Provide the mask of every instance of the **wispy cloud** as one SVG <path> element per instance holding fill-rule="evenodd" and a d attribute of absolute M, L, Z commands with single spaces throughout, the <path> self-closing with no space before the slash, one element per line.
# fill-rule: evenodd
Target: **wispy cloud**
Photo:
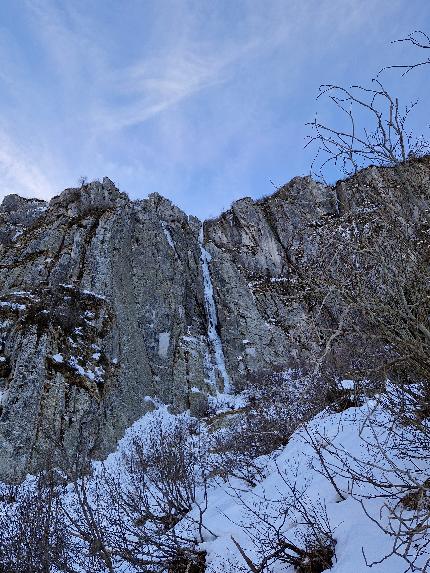
<path fill-rule="evenodd" d="M 130 62 L 123 62 L 120 68 L 109 64 L 108 54 L 104 54 L 99 42 L 94 41 L 97 36 L 97 22 L 93 22 L 75 7 L 61 9 L 50 0 L 33 0 L 27 5 L 37 21 L 34 27 L 39 29 L 48 55 L 55 65 L 56 72 L 70 97 L 76 97 L 86 104 L 80 112 L 85 115 L 85 122 L 92 133 L 119 130 L 142 123 L 201 91 L 212 86 L 221 84 L 226 79 L 228 66 L 248 52 L 255 42 L 250 42 L 246 45 L 231 46 L 229 51 L 209 49 L 204 40 L 197 41 L 188 39 L 186 34 L 176 43 L 171 41 L 167 46 L 159 46 L 155 53 L 144 53 Z M 187 21 L 188 12 L 185 8 L 182 18 Z"/>
<path fill-rule="evenodd" d="M 312 117 L 317 86 L 324 81 L 360 81 L 356 74 L 371 73 L 372 61 L 381 56 L 376 47 L 401 34 L 399 16 L 403 0 L 294 0 L 197 2 L 186 0 L 158 0 L 122 3 L 111 0 L 65 0 L 26 0 L 0 31 L 0 81 L 6 89 L 0 91 L 2 118 L 0 140 L 0 195 L 10 189 L 27 194 L 48 195 L 74 183 L 80 175 L 96 176 L 109 175 L 135 197 L 159 189 L 186 209 L 201 215 L 226 205 L 233 197 L 258 193 L 259 186 L 270 178 L 280 181 L 304 170 L 302 125 Z M 410 0 L 409 16 L 421 0 Z M 424 10 L 430 16 L 430 5 Z"/>
<path fill-rule="evenodd" d="M 36 157 L 33 161 L 30 156 L 29 150 L 18 146 L 4 133 L 0 131 L 0 178 L 2 182 L 2 195 L 14 193 L 30 197 L 36 197 L 47 199 L 52 196 L 54 191 L 49 173 L 45 173 L 38 163 Z"/>
<path fill-rule="evenodd" d="M 221 59 L 199 57 L 194 53 L 171 53 L 152 59 L 145 59 L 119 72 L 114 72 L 108 93 L 119 98 L 115 106 L 110 105 L 107 101 L 100 101 L 100 108 L 93 119 L 97 127 L 101 130 L 116 130 L 140 124 L 199 92 L 212 86 L 221 84 L 226 78 L 226 62 Z"/>

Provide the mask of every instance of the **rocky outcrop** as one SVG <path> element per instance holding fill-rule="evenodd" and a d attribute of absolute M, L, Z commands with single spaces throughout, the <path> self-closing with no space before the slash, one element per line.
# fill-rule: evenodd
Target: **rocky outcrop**
<path fill-rule="evenodd" d="M 292 351 L 289 332 L 307 313 L 300 287 L 303 259 L 310 256 L 317 248 L 310 232 L 315 224 L 324 224 L 329 218 L 337 216 L 335 191 L 306 178 L 296 178 L 273 195 L 260 201 L 245 198 L 233 204 L 232 208 L 218 219 L 206 222 L 205 231 L 208 248 L 213 256 L 212 270 L 214 282 L 217 286 L 217 305 L 226 358 L 230 369 L 245 375 L 248 371 L 285 366 Z"/>
<path fill-rule="evenodd" d="M 188 408 L 193 396 L 192 388 L 208 391 L 206 321 L 198 236 L 200 221 L 188 217 L 166 200 L 155 194 L 143 201 L 132 202 L 105 178 L 102 183 L 95 182 L 78 189 L 68 189 L 47 205 L 6 198 L 1 209 L 1 231 L 7 238 L 2 242 L 0 269 L 0 359 L 2 367 L 0 382 L 2 413 L 0 420 L 0 474 L 7 477 L 31 470 L 52 443 L 62 442 L 68 451 L 81 439 L 90 444 L 95 455 L 103 455 L 112 448 L 124 429 L 151 407 L 150 396 L 174 404 L 178 408 Z"/>
<path fill-rule="evenodd" d="M 314 309 L 305 286 L 311 268 L 319 264 L 334 232 L 346 237 L 358 220 L 364 229 L 372 218 L 371 200 L 384 188 L 407 219 L 418 225 L 421 215 L 428 206 L 430 162 L 424 159 L 409 164 L 403 171 L 370 169 L 332 188 L 306 178 L 296 178 L 271 196 L 257 201 L 242 199 L 216 219 L 204 223 L 183 213 L 169 201 L 154 193 L 143 201 L 130 201 L 108 178 L 65 191 L 48 203 L 11 196 L 5 198 L 0 211 L 0 478 L 17 479 L 36 468 L 54 444 L 71 452 L 82 439 L 99 458 L 113 449 L 120 435 L 158 399 L 177 408 L 203 412 L 206 395 L 240 386 L 251 372 L 287 364 L 298 351 L 294 332 L 305 324 Z M 405 195 L 405 181 L 414 186 L 414 202 Z"/>
<path fill-rule="evenodd" d="M 387 252 L 402 249 L 397 238 L 410 236 L 409 246 L 420 254 L 430 245 L 428 231 L 430 199 L 430 158 L 426 157 L 392 169 L 371 167 L 331 187 L 315 182 L 309 177 L 296 177 L 272 195 L 256 201 L 246 197 L 236 202 L 218 218 L 205 223 L 205 245 L 212 255 L 211 271 L 215 289 L 221 336 L 228 370 L 246 377 L 249 372 L 274 368 L 283 368 L 310 360 L 321 341 L 320 331 L 332 326 L 334 316 L 322 315 L 318 288 L 337 274 L 348 273 L 354 266 L 352 243 L 356 250 L 378 249 L 384 241 Z M 403 228 L 389 230 L 391 218 Z M 349 375 L 347 363 L 334 367 L 346 369 L 339 376 Z M 411 245 L 419 235 L 424 237 L 420 244 Z"/>

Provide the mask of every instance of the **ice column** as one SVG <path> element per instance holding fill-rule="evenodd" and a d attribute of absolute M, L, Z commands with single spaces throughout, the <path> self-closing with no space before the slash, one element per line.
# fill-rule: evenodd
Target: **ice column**
<path fill-rule="evenodd" d="M 212 352 L 213 361 L 222 378 L 224 386 L 224 392 L 229 393 L 231 389 L 230 379 L 226 369 L 222 343 L 217 331 L 217 324 L 218 322 L 214 296 L 213 286 L 209 268 L 209 263 L 212 257 L 204 247 L 203 238 L 203 224 L 200 230 L 199 240 L 201 252 L 201 260 L 203 279 L 205 307 L 208 321 L 208 336 L 209 342 Z"/>

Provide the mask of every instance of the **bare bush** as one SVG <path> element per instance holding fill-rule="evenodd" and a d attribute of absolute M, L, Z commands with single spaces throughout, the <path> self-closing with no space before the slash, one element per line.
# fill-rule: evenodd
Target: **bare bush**
<path fill-rule="evenodd" d="M 356 361 L 354 376 L 358 378 L 375 375 L 379 369 L 379 376 L 401 378 L 408 369 L 409 377 L 426 378 L 430 377 L 430 314 L 430 275 L 426 254 L 428 244 L 420 244 L 417 237 L 413 238 L 402 232 L 402 221 L 394 219 L 381 209 L 378 225 L 372 230 L 357 228 L 348 241 L 342 240 L 339 233 L 339 240 L 331 266 L 322 277 L 319 273 L 318 279 L 322 304 L 335 319 L 333 326 L 322 333 L 325 337 L 322 356 L 317 360 L 319 364 L 333 355 L 345 344 L 350 345 L 354 338 L 359 347 L 368 349 L 362 362 Z"/>
<path fill-rule="evenodd" d="M 377 417 L 370 413 L 360 433 L 364 454 L 361 459 L 321 436 L 308 437 L 321 463 L 321 469 L 340 496 L 351 495 L 359 500 L 371 520 L 394 540 L 392 552 L 368 566 L 376 565 L 392 555 L 404 557 L 408 571 L 426 571 L 430 565 L 429 555 L 430 539 L 428 498 L 430 389 L 430 239 L 429 230 L 430 182 L 427 157 L 415 158 L 429 152 L 428 142 L 407 130 L 407 119 L 414 105 L 403 108 L 376 78 L 371 89 L 356 86 L 350 89 L 332 85 L 322 87 L 319 97 L 328 96 L 349 123 L 345 129 L 329 126 L 316 119 L 310 124 L 313 132 L 308 141 L 319 146 L 313 166 L 318 165 L 320 173 L 331 164 L 350 174 L 369 164 L 380 166 L 378 170 L 370 169 L 357 175 L 355 193 L 350 199 L 355 207 L 349 212 L 339 210 L 336 228 L 328 243 L 325 258 L 309 271 L 309 288 L 315 297 L 318 319 L 325 319 L 318 333 L 319 348 L 314 352 L 315 372 L 325 372 L 337 364 L 340 355 L 352 378 L 364 378 L 388 385 L 378 402 L 377 411 L 386 413 Z M 427 34 L 415 32 L 402 40 L 422 49 L 430 48 Z M 380 499 L 382 510 L 377 518 L 368 511 L 368 500 Z M 427 60 L 413 65 L 392 67 L 403 68 L 405 74 L 417 67 L 426 64 Z M 338 481 L 348 484 L 348 491 L 342 491 Z M 319 325 L 316 321 L 309 329 L 315 333 Z M 380 168 L 388 166 L 395 167 L 389 171 Z"/>
<path fill-rule="evenodd" d="M 251 541 L 258 558 L 257 564 L 246 552 L 237 540 L 231 537 L 246 565 L 246 570 L 255 573 L 269 573 L 279 570 L 279 564 L 292 565 L 297 573 L 321 573 L 332 566 L 335 555 L 335 539 L 324 506 L 311 503 L 304 493 L 295 483 L 291 483 L 278 467 L 278 473 L 285 487 L 281 496 L 276 499 L 271 499 L 265 496 L 256 496 L 250 501 L 246 501 L 239 490 L 235 491 L 236 497 L 245 510 L 248 518 L 240 524 L 242 530 Z M 293 533 L 290 525 L 294 524 Z"/>
<path fill-rule="evenodd" d="M 352 203 L 352 210 L 340 209 L 330 236 L 324 235 L 326 239 L 324 257 L 308 269 L 308 288 L 314 299 L 318 317 L 324 317 L 325 324 L 319 333 L 319 346 L 324 350 L 316 361 L 319 371 L 323 362 L 341 352 L 348 354 L 348 350 L 358 345 L 366 349 L 364 361 L 357 360 L 356 377 L 366 377 L 366 368 L 376 373 L 379 361 L 381 378 L 404 374 L 409 370 L 419 377 L 429 378 L 430 338 L 429 308 L 430 198 L 430 182 L 427 158 L 407 160 L 427 153 L 430 149 L 426 141 L 407 130 L 407 119 L 412 107 L 400 109 L 399 101 L 388 93 L 379 79 L 375 79 L 376 88 L 369 89 L 358 86 L 348 89 L 334 85 L 322 86 L 319 97 L 328 96 L 349 122 L 349 128 L 341 130 L 315 120 L 310 124 L 313 132 L 308 141 L 318 145 L 316 159 L 321 173 L 328 164 L 339 165 L 346 174 L 355 173 L 359 168 L 372 164 L 379 166 L 378 171 L 370 169 L 356 175 L 355 185 L 352 179 L 335 187 L 336 194 L 350 185 L 348 200 Z M 394 167 L 390 172 L 380 168 L 387 166 Z"/>
<path fill-rule="evenodd" d="M 406 564 L 405 571 L 426 572 L 430 564 L 430 482 L 428 478 L 430 463 L 430 423 L 428 415 L 422 416 L 423 409 L 428 408 L 428 400 L 421 385 L 408 385 L 405 389 L 389 383 L 386 391 L 365 415 L 360 429 L 358 453 L 353 453 L 338 442 L 336 435 L 329 437 L 315 429 L 305 434 L 305 438 L 315 451 L 320 464 L 315 470 L 321 472 L 331 483 L 340 499 L 351 497 L 358 501 L 367 517 L 393 541 L 391 551 L 382 554 L 379 559 L 369 560 L 364 549 L 362 554 L 368 566 L 372 567 L 380 564 L 394 555 L 403 558 Z M 378 513 L 372 509 L 374 500 L 378 500 Z"/>
<path fill-rule="evenodd" d="M 86 187 L 85 186 L 88 182 L 88 177 L 86 176 L 82 176 L 78 178 L 78 184 L 80 188 Z"/>
<path fill-rule="evenodd" d="M 62 461 L 62 470 L 48 469 L 23 485 L 5 488 L 0 499 L 0 572 L 5 573 L 76 573 L 80 571 L 91 571 L 95 573 L 114 573 L 124 570 L 137 573 L 202 573 L 205 568 L 205 552 L 198 548 L 205 535 L 214 536 L 206 527 L 203 519 L 207 506 L 207 478 L 206 447 L 194 421 L 184 417 L 171 418 L 165 425 L 160 419 L 154 419 L 143 434 L 134 436 L 121 460 L 112 466 L 92 463 L 84 436 L 80 437 L 79 446 L 71 459 L 59 446 L 54 459 Z"/>
<path fill-rule="evenodd" d="M 326 407 L 330 396 L 334 399 L 333 390 L 325 381 L 308 376 L 301 370 L 286 369 L 281 371 L 263 371 L 255 373 L 248 378 L 243 394 L 248 405 L 239 413 L 220 431 L 213 433 L 212 444 L 213 461 L 212 474 L 219 475 L 225 478 L 236 477 L 253 486 L 264 474 L 257 458 L 271 453 L 280 447 L 285 446 L 296 429 Z"/>
<path fill-rule="evenodd" d="M 178 419 L 167 428 L 156 422 L 149 427 L 144 439 L 137 436 L 131 442 L 129 451 L 123 457 L 120 473 L 103 465 L 90 480 L 78 475 L 74 481 L 72 506 L 66 511 L 70 526 L 85 543 L 91 554 L 96 555 L 107 571 L 116 571 L 114 564 L 118 567 L 126 565 L 136 572 L 164 571 L 174 573 L 193 571 L 197 573 L 204 570 L 204 552 L 198 549 L 198 544 L 202 542 L 205 529 L 203 518 L 207 505 L 207 478 L 203 452 L 198 435 L 192 435 L 196 430 L 195 425 L 186 420 Z"/>
<path fill-rule="evenodd" d="M 340 496 L 351 495 L 359 500 L 370 519 L 393 539 L 392 552 L 369 564 L 374 566 L 395 554 L 405 559 L 407 571 L 426 571 L 430 564 L 429 555 L 430 540 L 428 494 L 430 393 L 430 271 L 428 262 L 430 249 L 428 209 L 430 192 L 428 177 L 420 178 L 420 164 L 415 164 L 418 176 L 404 166 L 397 166 L 394 175 L 403 174 L 398 178 L 400 193 L 405 192 L 407 200 L 393 190 L 393 180 L 383 175 L 377 181 L 377 187 L 371 189 L 366 210 L 350 215 L 346 214 L 333 237 L 324 275 L 315 267 L 313 284 L 320 302 L 320 312 L 330 317 L 320 331 L 320 352 L 314 355 L 318 371 L 323 372 L 342 355 L 347 357 L 349 372 L 354 379 L 366 378 L 383 387 L 389 379 L 387 388 L 379 400 L 381 407 L 391 415 L 377 419 L 370 415 L 366 423 L 369 436 L 361 441 L 367 453 L 361 460 L 340 447 L 325 442 L 323 436 L 311 442 L 322 464 L 322 470 Z M 376 517 L 367 509 L 370 499 L 380 499 L 381 515 Z M 349 482 L 351 488 L 346 492 L 341 491 L 336 483 L 340 480 Z M 332 466 L 325 461 L 328 453 Z"/>
<path fill-rule="evenodd" d="M 79 570 L 79 545 L 70 533 L 62 511 L 61 490 L 53 470 L 44 470 L 29 482 L 21 486 L 11 486 L 2 494 L 0 514 L 0 570 L 4 573 L 48 573 L 55 570 L 67 573 L 74 573 Z"/>

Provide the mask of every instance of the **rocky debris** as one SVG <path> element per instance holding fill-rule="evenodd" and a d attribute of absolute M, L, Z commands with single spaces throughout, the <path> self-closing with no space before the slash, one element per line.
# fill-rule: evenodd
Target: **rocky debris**
<path fill-rule="evenodd" d="M 216 219 L 204 222 L 188 216 L 156 192 L 139 201 L 130 201 L 108 178 L 66 190 L 48 203 L 8 195 L 2 202 L 0 215 L 0 479 L 17 479 L 37 467 L 52 445 L 61 443 L 69 454 L 83 438 L 94 456 L 102 457 L 112 450 L 126 428 L 151 407 L 151 398 L 160 400 L 178 410 L 189 409 L 204 416 L 208 395 L 241 385 L 250 373 L 284 366 L 298 353 L 296 332 L 304 326 L 313 312 L 313 301 L 306 287 L 310 269 L 321 263 L 322 256 L 331 248 L 333 233 L 347 241 L 357 224 L 362 229 L 374 229 L 374 202 L 379 192 L 388 193 L 402 216 L 419 226 L 420 214 L 428 207 L 430 160 L 426 158 L 409 163 L 402 172 L 371 168 L 330 188 L 308 178 L 296 178 L 272 195 L 257 201 L 242 199 Z M 318 344 L 309 337 L 308 345 Z"/>

